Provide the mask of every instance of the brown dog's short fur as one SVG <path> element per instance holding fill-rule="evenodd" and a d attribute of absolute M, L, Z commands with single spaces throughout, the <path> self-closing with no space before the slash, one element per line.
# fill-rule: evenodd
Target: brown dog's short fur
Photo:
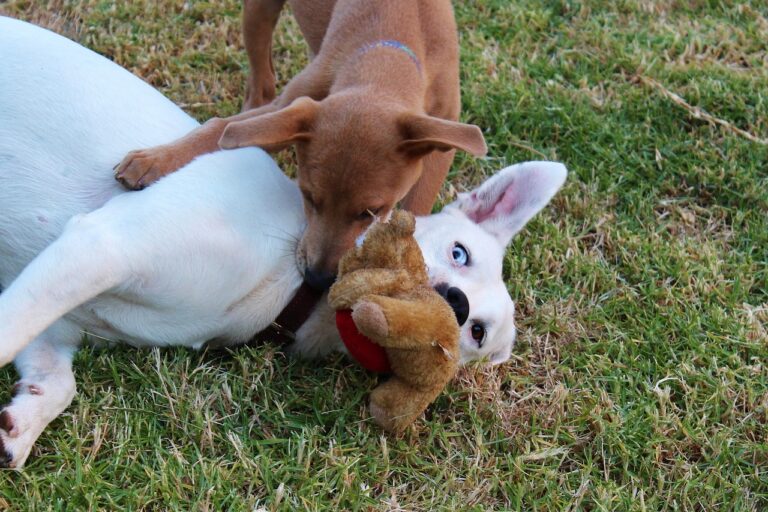
<path fill-rule="evenodd" d="M 414 421 L 437 396 L 457 371 L 459 358 L 459 328 L 453 311 L 446 301 L 430 287 L 422 254 L 413 236 L 415 224 L 413 215 L 397 210 L 388 223 L 375 224 L 367 233 L 363 245 L 344 254 L 339 267 L 339 279 L 331 288 L 328 299 L 334 310 L 351 309 L 354 322 L 360 332 L 385 349 L 393 375 L 372 392 L 370 407 L 372 415 L 379 425 L 388 430 L 401 431 Z"/>
<path fill-rule="evenodd" d="M 298 183 L 304 196 L 308 226 L 300 248 L 310 271 L 332 275 L 341 256 L 372 221 L 371 213 L 385 216 L 397 203 L 417 214 L 429 213 L 457 148 L 482 156 L 487 149 L 479 128 L 456 122 L 459 112 L 458 47 L 455 24 L 450 0 L 293 0 L 290 4 L 315 56 L 308 66 L 288 83 L 280 96 L 272 102 L 226 119 L 213 119 L 185 137 L 170 144 L 130 153 L 117 168 L 117 178 L 129 187 L 140 188 L 190 161 L 195 156 L 221 148 L 259 146 L 273 152 L 295 144 L 298 158 Z M 274 96 L 274 76 L 270 58 L 271 34 L 284 0 L 250 0 L 246 2 L 244 19 L 246 42 L 252 69 L 246 106 L 256 106 Z M 394 40 L 408 47 L 409 51 L 377 43 Z"/>

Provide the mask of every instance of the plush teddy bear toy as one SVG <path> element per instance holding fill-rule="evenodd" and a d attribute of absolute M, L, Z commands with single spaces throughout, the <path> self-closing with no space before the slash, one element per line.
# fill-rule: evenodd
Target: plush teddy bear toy
<path fill-rule="evenodd" d="M 328 302 L 337 312 L 337 325 L 351 355 L 369 369 L 383 373 L 392 373 L 391 377 L 371 392 L 370 411 L 376 422 L 384 429 L 396 432 L 403 430 L 416 419 L 437 396 L 457 371 L 459 358 L 459 328 L 453 310 L 441 296 L 430 287 L 423 257 L 413 235 L 416 222 L 410 213 L 396 211 L 387 222 L 376 222 L 366 233 L 362 244 L 348 252 L 340 262 L 338 279 L 329 292 Z"/>

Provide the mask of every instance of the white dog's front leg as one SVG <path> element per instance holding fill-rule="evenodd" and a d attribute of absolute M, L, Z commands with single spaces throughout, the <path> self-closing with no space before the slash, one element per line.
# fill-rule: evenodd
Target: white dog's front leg
<path fill-rule="evenodd" d="M 341 340 L 335 325 L 335 312 L 328 303 L 327 296 L 323 295 L 312 314 L 296 333 L 296 339 L 288 348 L 289 353 L 300 358 L 310 359 L 324 357 L 335 351 L 347 352 Z"/>
<path fill-rule="evenodd" d="M 75 394 L 75 382 L 71 364 L 73 355 L 76 349 L 80 331 L 75 326 L 66 326 L 62 329 L 57 329 L 58 323 L 35 340 L 24 350 L 20 353 L 15 362 L 21 378 L 15 385 L 13 391 L 14 397 L 10 403 L 0 411 L 0 467 L 20 469 L 29 455 L 36 440 L 48 424 L 60 414 L 71 402 Z"/>
<path fill-rule="evenodd" d="M 35 338 L 63 315 L 97 295 L 118 285 L 128 279 L 128 267 L 122 256 L 120 239 L 106 223 L 97 220 L 90 214 L 75 217 L 68 224 L 63 234 L 33 260 L 0 296 L 0 367 L 8 363 Z"/>

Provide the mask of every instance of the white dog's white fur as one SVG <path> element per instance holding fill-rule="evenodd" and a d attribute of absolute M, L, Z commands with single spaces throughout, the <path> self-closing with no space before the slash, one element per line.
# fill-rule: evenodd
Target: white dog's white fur
<path fill-rule="evenodd" d="M 0 464 L 20 468 L 44 427 L 70 404 L 76 389 L 70 361 L 85 331 L 95 340 L 120 340 L 137 346 L 180 345 L 198 348 L 211 339 L 228 344 L 246 341 L 274 320 L 302 282 L 295 246 L 304 226 L 300 193 L 264 151 L 253 148 L 207 154 L 142 192 L 124 192 L 112 177 L 111 168 L 131 149 L 164 143 L 187 133 L 198 124 L 148 85 L 106 59 L 62 37 L 22 22 L 0 17 L 0 285 L 5 288 L 0 295 L 0 365 L 14 361 L 21 377 L 14 398 L 0 415 Z M 508 359 L 515 336 L 513 303 L 501 278 L 501 262 L 508 241 L 549 201 L 565 180 L 566 170 L 560 163 L 532 162 L 503 169 L 475 191 L 462 195 L 439 214 L 417 220 L 417 238 L 426 260 L 433 284 L 443 283 L 462 289 L 470 301 L 469 319 L 462 328 L 462 361 L 488 357 L 493 363 Z M 322 304 L 297 334 L 296 351 L 314 357 L 340 347 L 328 307 Z"/>

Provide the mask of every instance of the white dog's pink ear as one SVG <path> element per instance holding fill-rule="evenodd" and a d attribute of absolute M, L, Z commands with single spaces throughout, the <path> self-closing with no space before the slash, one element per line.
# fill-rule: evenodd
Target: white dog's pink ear
<path fill-rule="evenodd" d="M 460 194 L 457 200 L 450 205 L 459 209 L 485 230 L 497 237 L 502 244 L 506 246 L 515 234 L 519 232 L 531 218 L 545 206 L 562 186 L 567 176 L 567 169 L 563 164 L 555 162 L 533 161 L 510 166 L 498 172 L 473 191 Z"/>

